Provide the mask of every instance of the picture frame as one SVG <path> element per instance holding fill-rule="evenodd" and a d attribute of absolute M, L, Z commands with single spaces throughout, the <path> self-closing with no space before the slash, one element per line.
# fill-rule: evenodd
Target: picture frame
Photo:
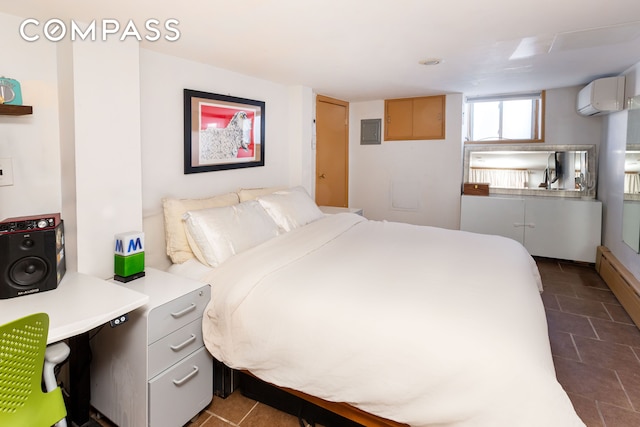
<path fill-rule="evenodd" d="M 265 156 L 265 102 L 242 98 L 187 89 L 184 89 L 184 173 L 187 174 L 250 167 L 264 166 Z"/>

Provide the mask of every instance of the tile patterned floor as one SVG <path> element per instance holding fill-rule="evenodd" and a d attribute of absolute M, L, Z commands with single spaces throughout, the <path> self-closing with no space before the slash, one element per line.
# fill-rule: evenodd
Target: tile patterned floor
<path fill-rule="evenodd" d="M 566 390 L 578 413 L 588 427 L 629 427 L 640 426 L 640 332 L 592 266 L 547 259 L 537 259 L 545 290 L 542 296 L 548 319 L 550 339 L 558 380 Z"/>
<path fill-rule="evenodd" d="M 186 426 L 190 427 L 300 427 L 298 418 L 242 396 L 240 392 L 236 391 L 230 396 L 225 399 L 214 396 L 212 403 Z M 104 417 L 96 420 L 100 426 L 107 427 L 116 427 Z M 317 427 L 323 427 L 317 424 L 316 424 Z"/>
<path fill-rule="evenodd" d="M 588 427 L 629 427 L 640 426 L 640 332 L 591 265 L 539 258 L 537 260 L 545 289 L 542 295 L 547 314 L 552 351 L 558 379 L 567 392 L 577 412 Z M 193 427 L 300 427 L 297 418 L 246 398 L 236 392 L 226 399 L 215 397 L 211 405 L 202 412 L 189 426 Z M 106 427 L 113 427 L 104 419 L 99 422 Z"/>

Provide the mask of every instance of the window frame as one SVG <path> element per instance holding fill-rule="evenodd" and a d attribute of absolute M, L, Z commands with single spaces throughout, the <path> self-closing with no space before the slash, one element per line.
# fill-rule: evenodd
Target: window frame
<path fill-rule="evenodd" d="M 467 97 L 466 113 L 467 113 L 465 144 L 516 144 L 543 143 L 545 140 L 545 130 L 546 90 L 533 92 L 497 95 L 471 97 Z M 534 138 L 530 139 L 504 139 L 482 140 L 471 140 L 473 117 L 473 109 L 472 105 L 476 102 L 491 101 L 497 101 L 501 102 L 517 99 L 538 99 L 539 102 L 535 102 L 535 106 L 532 113 L 532 121 Z M 501 110 L 499 121 L 499 133 L 502 133 L 503 125 L 503 114 Z"/>

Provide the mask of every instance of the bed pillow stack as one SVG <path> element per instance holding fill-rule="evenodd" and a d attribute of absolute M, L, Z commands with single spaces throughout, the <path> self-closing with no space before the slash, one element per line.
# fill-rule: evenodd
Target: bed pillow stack
<path fill-rule="evenodd" d="M 307 224 L 325 216 L 303 187 L 285 188 L 279 186 L 269 188 L 247 189 L 235 193 L 208 199 L 182 200 L 164 199 L 167 246 L 167 252 L 175 263 L 181 263 L 195 256 L 202 264 L 212 267 L 216 267 L 233 255 L 243 252 L 276 236 Z M 179 230 L 176 226 L 176 216 L 180 219 Z"/>

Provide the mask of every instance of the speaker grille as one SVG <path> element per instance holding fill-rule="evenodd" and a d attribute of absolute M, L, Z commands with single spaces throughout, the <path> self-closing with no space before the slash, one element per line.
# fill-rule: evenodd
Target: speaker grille
<path fill-rule="evenodd" d="M 29 257 L 21 258 L 12 264 L 9 270 L 9 277 L 15 287 L 31 287 L 37 284 L 47 277 L 49 270 L 48 264 L 43 258 L 32 256 L 27 256 Z"/>

